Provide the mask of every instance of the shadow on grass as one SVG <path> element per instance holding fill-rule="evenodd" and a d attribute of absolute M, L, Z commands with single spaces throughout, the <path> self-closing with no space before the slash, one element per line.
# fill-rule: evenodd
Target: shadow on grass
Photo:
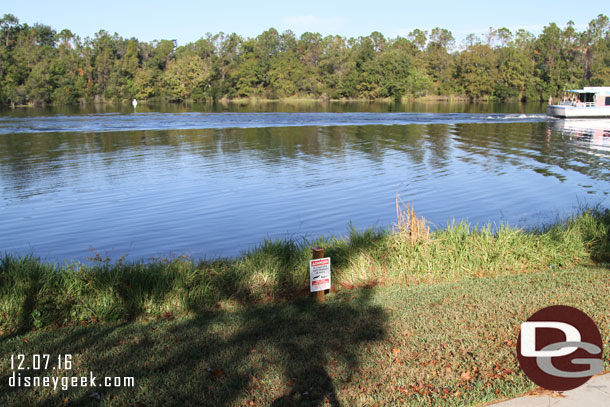
<path fill-rule="evenodd" d="M 108 405 L 163 406 L 221 406 L 244 405 L 302 406 L 340 405 L 337 387 L 352 380 L 352 375 L 361 368 L 358 356 L 368 344 L 385 338 L 387 316 L 381 307 L 371 303 L 372 290 L 359 290 L 357 295 L 348 300 L 335 299 L 323 304 L 315 304 L 308 300 L 300 300 L 289 303 L 260 305 L 236 310 L 204 313 L 182 321 L 162 319 L 151 322 L 137 322 L 111 327 L 99 324 L 63 331 L 44 331 L 32 336 L 27 345 L 30 353 L 72 354 L 76 370 L 68 375 L 87 375 L 90 371 L 96 376 L 135 377 L 135 388 L 79 388 L 66 391 L 37 393 L 31 389 L 9 388 L 0 399 L 0 405 L 57 405 L 67 398 L 71 406 Z M 5 348 L 9 345 L 0 343 L 1 351 L 18 351 Z M 91 398 L 92 391 L 100 394 L 101 400 Z M 0 379 L 4 387 L 9 378 L 5 376 Z M 255 391 L 259 399 L 254 398 Z"/>
<path fill-rule="evenodd" d="M 110 314 L 123 321 L 132 321 L 144 314 L 147 302 L 156 303 L 163 303 L 166 296 L 174 289 L 172 276 L 171 265 L 157 264 L 146 265 L 142 263 L 132 264 L 114 266 L 118 269 L 113 271 L 113 277 L 106 280 L 102 274 L 98 280 L 100 291 L 112 291 L 116 293 L 120 301 L 114 305 L 115 310 L 109 311 Z"/>
<path fill-rule="evenodd" d="M 594 261 L 601 262 L 610 263 L 610 210 L 606 209 L 596 208 L 597 213 L 596 215 L 599 225 L 594 230 L 600 235 L 596 237 L 594 232 L 590 233 L 590 238 L 592 242 L 591 257 Z"/>
<path fill-rule="evenodd" d="M 381 229 L 367 229 L 359 232 L 350 222 L 348 229 L 348 237 L 345 244 L 338 244 L 332 245 L 326 250 L 325 255 L 331 257 L 333 266 L 339 269 L 345 269 L 349 266 L 350 259 L 362 252 L 369 252 L 382 243 L 388 236 L 388 232 Z"/>
<path fill-rule="evenodd" d="M 39 292 L 44 282 L 44 276 L 46 271 L 46 267 L 28 256 L 13 261 L 10 257 L 6 256 L 0 260 L 0 283 L 7 290 L 12 294 L 18 291 L 22 294 L 14 298 L 7 298 L 2 300 L 15 301 L 19 303 L 18 309 L 14 316 L 16 320 L 14 332 L 12 335 L 3 337 L 4 339 L 28 332 L 34 328 L 34 317 L 36 308 L 39 302 Z M 20 290 L 15 290 L 17 282 L 10 278 L 4 278 L 12 272 L 17 275 L 18 283 Z"/>
<path fill-rule="evenodd" d="M 27 288 L 19 316 L 19 320 L 18 324 L 17 333 L 20 334 L 27 332 L 33 328 L 32 314 L 35 308 L 36 304 L 39 282 L 34 278 L 30 280 Z"/>

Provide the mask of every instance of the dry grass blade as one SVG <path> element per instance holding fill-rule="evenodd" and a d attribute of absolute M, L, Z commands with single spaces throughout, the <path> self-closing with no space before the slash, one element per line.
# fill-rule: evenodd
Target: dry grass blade
<path fill-rule="evenodd" d="M 430 230 L 427 224 L 428 223 L 425 218 L 416 215 L 412 206 L 403 202 L 397 193 L 396 198 L 396 207 L 397 217 L 396 232 L 407 241 L 411 244 L 414 244 L 418 242 L 428 241 L 430 238 Z"/>

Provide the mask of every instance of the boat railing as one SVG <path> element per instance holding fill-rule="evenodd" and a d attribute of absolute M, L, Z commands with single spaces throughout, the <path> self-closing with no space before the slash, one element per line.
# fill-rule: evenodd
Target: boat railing
<path fill-rule="evenodd" d="M 566 100 L 562 100 L 559 104 L 560 106 L 564 106 L 583 107 L 594 107 L 596 103 L 592 102 L 582 102 Z"/>

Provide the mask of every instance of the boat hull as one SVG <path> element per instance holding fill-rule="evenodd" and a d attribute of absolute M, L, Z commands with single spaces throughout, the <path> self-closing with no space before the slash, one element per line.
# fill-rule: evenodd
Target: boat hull
<path fill-rule="evenodd" d="M 550 116 L 564 118 L 610 118 L 610 106 L 604 106 L 582 107 L 558 105 L 548 105 L 545 113 Z"/>

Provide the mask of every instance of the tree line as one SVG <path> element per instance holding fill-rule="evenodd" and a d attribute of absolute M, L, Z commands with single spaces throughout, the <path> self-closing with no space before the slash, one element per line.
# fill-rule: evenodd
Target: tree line
<path fill-rule="evenodd" d="M 155 99 L 173 102 L 192 101 L 214 101 L 226 98 L 253 98 L 276 99 L 290 97 L 307 97 L 327 99 L 356 98 L 370 99 L 385 98 L 401 99 L 433 95 L 466 97 L 472 100 L 544 100 L 566 88 L 610 85 L 610 23 L 608 17 L 601 14 L 580 32 L 570 20 L 563 29 L 554 23 L 548 24 L 537 37 L 524 29 L 513 32 L 506 28 L 491 29 L 483 38 L 470 34 L 458 48 L 450 30 L 437 28 L 427 31 L 416 29 L 405 37 L 387 38 L 379 32 L 356 38 L 307 32 L 298 37 L 289 30 L 279 33 L 274 27 L 253 38 L 245 38 L 236 34 L 207 34 L 196 41 L 180 46 L 171 40 L 145 42 L 102 31 L 83 39 L 66 29 L 59 32 L 44 24 L 24 25 L 14 15 L 6 14 L 0 21 L 0 105 L 56 105 L 137 99 Z"/>

